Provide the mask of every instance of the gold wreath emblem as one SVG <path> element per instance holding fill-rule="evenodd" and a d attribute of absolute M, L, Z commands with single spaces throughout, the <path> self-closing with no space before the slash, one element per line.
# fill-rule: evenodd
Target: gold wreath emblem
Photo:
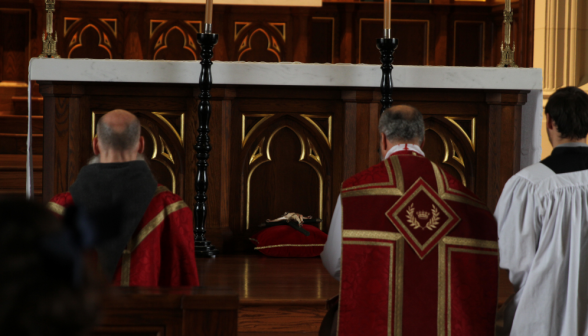
<path fill-rule="evenodd" d="M 432 211 L 431 209 L 432 216 L 428 222 L 423 226 L 420 223 L 414 215 L 414 203 L 412 203 L 407 210 L 407 220 L 410 225 L 413 229 L 420 229 L 424 230 L 425 229 L 432 230 L 436 229 L 439 222 L 439 211 L 433 203 L 432 207 Z"/>

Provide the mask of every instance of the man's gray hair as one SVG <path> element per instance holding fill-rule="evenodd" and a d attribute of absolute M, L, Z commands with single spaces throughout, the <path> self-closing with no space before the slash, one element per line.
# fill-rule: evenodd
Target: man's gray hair
<path fill-rule="evenodd" d="M 379 121 L 379 131 L 384 134 L 389 141 L 409 141 L 418 138 L 421 145 L 424 139 L 425 129 L 424 120 L 422 115 L 419 110 L 411 106 L 405 105 L 399 105 L 386 109 L 382 114 Z"/>
<path fill-rule="evenodd" d="M 98 122 L 97 127 L 97 135 L 101 145 L 114 150 L 121 151 L 132 150 L 136 146 L 140 139 L 141 125 L 138 119 L 136 118 L 121 132 L 117 132 L 101 118 Z"/>

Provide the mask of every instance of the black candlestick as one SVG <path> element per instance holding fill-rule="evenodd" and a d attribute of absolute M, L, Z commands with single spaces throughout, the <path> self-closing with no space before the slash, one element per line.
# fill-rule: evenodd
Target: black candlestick
<path fill-rule="evenodd" d="M 195 199 L 196 203 L 194 209 L 194 221 L 195 253 L 197 257 L 215 257 L 218 251 L 205 237 L 206 227 L 207 205 L 206 207 L 208 182 L 207 171 L 209 154 L 211 150 L 209 132 L 209 123 L 211 112 L 211 105 L 210 105 L 212 81 L 211 68 L 212 63 L 213 49 L 218 41 L 218 34 L 197 34 L 197 41 L 201 47 L 201 71 L 199 81 L 200 92 L 198 110 L 198 118 L 199 124 L 197 142 L 194 148 L 197 154 L 197 173 L 195 185 L 196 193 Z"/>
<path fill-rule="evenodd" d="M 377 47 L 380 51 L 381 55 L 382 68 L 381 91 L 382 96 L 381 103 L 382 107 L 381 112 L 392 106 L 392 88 L 393 90 L 392 71 L 393 55 L 398 45 L 398 40 L 395 38 L 381 38 L 377 40 Z"/>

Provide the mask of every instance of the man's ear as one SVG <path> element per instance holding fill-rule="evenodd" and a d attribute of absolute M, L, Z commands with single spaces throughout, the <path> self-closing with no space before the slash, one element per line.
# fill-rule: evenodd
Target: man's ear
<path fill-rule="evenodd" d="M 99 145 L 98 138 L 96 135 L 93 139 L 92 143 L 93 151 L 94 155 L 98 155 L 100 154 L 100 150 Z"/>
<path fill-rule="evenodd" d="M 554 121 L 548 113 L 546 113 L 546 125 L 549 130 L 555 130 L 556 128 L 555 122 Z"/>
<path fill-rule="evenodd" d="M 386 135 L 384 133 L 380 133 L 380 147 L 382 150 L 382 154 L 386 154 L 386 153 L 389 149 L 388 147 Z"/>
<path fill-rule="evenodd" d="M 139 142 L 138 152 L 139 154 L 143 154 L 143 153 L 145 149 L 145 143 L 144 138 L 145 137 L 141 136 Z"/>

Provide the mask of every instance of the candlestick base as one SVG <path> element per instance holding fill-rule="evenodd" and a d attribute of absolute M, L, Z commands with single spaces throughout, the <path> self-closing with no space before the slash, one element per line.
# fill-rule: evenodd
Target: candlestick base
<path fill-rule="evenodd" d="M 392 92 L 393 88 L 392 73 L 393 66 L 392 64 L 394 59 L 393 55 L 398 45 L 398 40 L 395 38 L 381 38 L 376 41 L 377 48 L 380 50 L 381 56 L 382 68 L 382 77 L 380 86 L 382 95 L 381 102 L 381 112 L 392 106 Z"/>

